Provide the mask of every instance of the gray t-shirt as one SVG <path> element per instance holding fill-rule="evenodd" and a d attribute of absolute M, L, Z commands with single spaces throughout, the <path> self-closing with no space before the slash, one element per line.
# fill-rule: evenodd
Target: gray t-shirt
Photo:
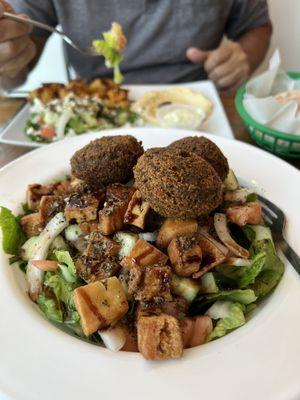
<path fill-rule="evenodd" d="M 37 20 L 53 25 L 60 24 L 65 32 L 75 41 L 84 47 L 90 45 L 93 39 L 100 38 L 101 33 L 109 29 L 113 21 L 120 23 L 128 40 L 124 61 L 121 65 L 127 83 L 165 83 L 191 81 L 205 78 L 205 74 L 202 68 L 189 62 L 186 57 L 186 50 L 191 46 L 200 48 L 204 50 L 210 50 L 218 47 L 224 34 L 234 41 L 247 31 L 265 24 L 269 22 L 267 0 L 84 0 L 8 0 L 18 12 L 26 13 Z M 96 58 L 82 55 L 71 48 L 67 47 L 67 55 L 78 76 L 88 79 L 97 76 L 112 76 L 104 65 L 103 57 Z M 35 31 L 37 35 L 47 36 L 46 31 Z"/>

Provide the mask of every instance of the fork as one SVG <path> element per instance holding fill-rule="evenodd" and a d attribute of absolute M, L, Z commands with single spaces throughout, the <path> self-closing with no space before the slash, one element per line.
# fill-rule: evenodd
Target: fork
<path fill-rule="evenodd" d="M 282 210 L 277 206 L 262 196 L 258 195 L 258 197 L 261 203 L 263 212 L 263 217 L 265 221 L 267 226 L 271 228 L 274 241 L 279 246 L 286 257 L 291 264 L 300 275 L 300 258 L 287 242 L 283 236 L 283 232 L 285 225 L 285 216 Z"/>
<path fill-rule="evenodd" d="M 42 23 L 29 18 L 25 18 L 8 12 L 3 12 L 3 17 L 14 21 L 31 25 L 48 31 L 52 33 L 55 33 L 61 36 L 63 40 L 76 50 L 86 55 L 93 56 L 99 56 L 99 53 L 96 53 L 96 52 L 92 46 L 85 48 L 81 47 L 77 44 L 68 36 L 62 31 L 47 24 Z"/>

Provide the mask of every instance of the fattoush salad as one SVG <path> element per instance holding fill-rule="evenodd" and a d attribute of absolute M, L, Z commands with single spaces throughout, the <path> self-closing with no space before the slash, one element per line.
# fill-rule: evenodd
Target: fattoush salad
<path fill-rule="evenodd" d="M 139 352 L 148 360 L 158 360 L 182 357 L 184 348 L 195 347 L 222 337 L 245 324 L 250 313 L 262 299 L 273 291 L 284 273 L 284 265 L 276 253 L 271 230 L 264 224 L 261 206 L 254 191 L 240 185 L 226 158 L 218 147 L 206 137 L 186 137 L 166 147 L 143 149 L 141 142 L 128 135 L 102 137 L 91 142 L 76 152 L 71 159 L 71 176 L 49 183 L 33 183 L 28 186 L 22 214 L 15 216 L 5 207 L 1 208 L 0 219 L 3 249 L 10 257 L 11 268 L 21 268 L 26 275 L 29 295 L 47 319 L 76 336 L 115 351 Z"/>

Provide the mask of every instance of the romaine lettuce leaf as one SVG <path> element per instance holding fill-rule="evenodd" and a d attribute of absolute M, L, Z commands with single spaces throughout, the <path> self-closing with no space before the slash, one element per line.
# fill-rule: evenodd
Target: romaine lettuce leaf
<path fill-rule="evenodd" d="M 206 340 L 208 342 L 216 338 L 219 338 L 225 335 L 230 331 L 239 327 L 245 324 L 244 306 L 236 302 L 232 302 L 228 310 L 228 316 L 219 319 L 216 325 L 213 330 L 208 336 Z"/>
<path fill-rule="evenodd" d="M 94 40 L 92 43 L 94 48 L 96 52 L 102 55 L 105 59 L 105 63 L 108 68 L 114 68 L 114 79 L 115 83 L 120 84 L 124 79 L 120 71 L 119 65 L 123 59 L 122 51 L 123 51 L 126 45 L 126 39 L 122 32 L 122 28 L 119 24 L 113 23 L 110 31 L 104 32 L 103 35 L 103 40 Z"/>
<path fill-rule="evenodd" d="M 26 238 L 19 221 L 17 217 L 14 216 L 10 210 L 5 207 L 1 206 L 0 217 L 0 226 L 2 230 L 2 246 L 5 253 L 13 255 L 17 255 L 21 246 L 25 242 Z"/>
<path fill-rule="evenodd" d="M 263 297 L 270 293 L 274 289 L 281 279 L 284 272 L 284 265 L 276 253 L 272 240 L 267 239 L 258 241 L 253 244 L 253 250 L 254 254 L 265 253 L 265 262 L 263 266 L 261 271 L 256 278 L 254 283 L 248 286 L 253 289 L 257 297 Z"/>
<path fill-rule="evenodd" d="M 44 286 L 51 288 L 58 302 L 64 303 L 67 307 L 71 307 L 73 309 L 74 304 L 73 303 L 73 291 L 77 286 L 77 285 L 66 281 L 60 272 L 47 272 L 45 276 Z"/>
<path fill-rule="evenodd" d="M 238 279 L 238 287 L 241 289 L 248 287 L 249 285 L 254 283 L 257 276 L 259 275 L 263 268 L 266 262 L 266 253 L 262 252 L 256 255 L 252 261 L 250 266 L 248 267 L 242 267 L 242 272 L 239 278 Z"/>
<path fill-rule="evenodd" d="M 62 323 L 63 321 L 63 314 L 61 310 L 62 309 L 59 309 L 55 300 L 51 298 L 47 298 L 44 293 L 40 293 L 38 297 L 37 302 L 40 308 L 47 318 L 52 321 Z"/>
<path fill-rule="evenodd" d="M 247 289 L 243 290 L 237 289 L 233 290 L 225 290 L 210 294 L 205 294 L 199 293 L 196 298 L 191 305 L 189 311 L 190 315 L 197 315 L 205 313 L 212 304 L 217 301 L 228 301 L 237 302 L 246 305 L 250 304 L 256 301 L 257 297 L 252 289 Z"/>
<path fill-rule="evenodd" d="M 206 301 L 212 302 L 217 300 L 228 301 L 239 302 L 239 303 L 247 305 L 256 301 L 257 298 L 253 290 L 249 289 L 242 290 L 238 289 L 237 290 L 221 291 L 220 292 L 206 295 L 204 295 Z"/>
<path fill-rule="evenodd" d="M 62 250 L 58 250 L 54 252 L 56 258 L 59 263 L 60 268 L 64 278 L 67 282 L 72 283 L 76 282 L 77 278 L 76 270 L 75 265 L 68 251 Z"/>
<path fill-rule="evenodd" d="M 257 297 L 263 297 L 273 290 L 280 280 L 284 271 L 284 265 L 276 253 L 276 252 L 272 239 L 265 239 L 261 240 L 255 241 L 251 244 L 252 264 L 248 267 L 239 267 L 227 265 L 224 264 L 216 267 L 216 271 L 214 274 L 217 282 L 221 282 L 221 284 L 241 289 L 245 288 L 252 289 Z"/>

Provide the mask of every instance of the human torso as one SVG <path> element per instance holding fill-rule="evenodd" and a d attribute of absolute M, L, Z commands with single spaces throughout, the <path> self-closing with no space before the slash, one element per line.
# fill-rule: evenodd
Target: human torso
<path fill-rule="evenodd" d="M 146 83 L 190 81 L 204 78 L 204 72 L 199 66 L 191 64 L 186 57 L 186 49 L 191 46 L 203 49 L 212 49 L 218 46 L 222 38 L 233 0 L 88 0 L 84 2 L 80 0 L 53 0 L 57 15 L 63 29 L 77 42 L 83 46 L 89 45 L 93 39 L 101 37 L 101 33 L 110 28 L 111 22 L 115 21 L 122 24 L 124 32 L 128 39 L 128 45 L 121 68 L 125 75 L 127 82 Z M 101 58 L 84 57 L 68 47 L 67 53 L 70 60 L 79 76 L 89 78 L 99 75 L 105 76 L 108 72 Z"/>

